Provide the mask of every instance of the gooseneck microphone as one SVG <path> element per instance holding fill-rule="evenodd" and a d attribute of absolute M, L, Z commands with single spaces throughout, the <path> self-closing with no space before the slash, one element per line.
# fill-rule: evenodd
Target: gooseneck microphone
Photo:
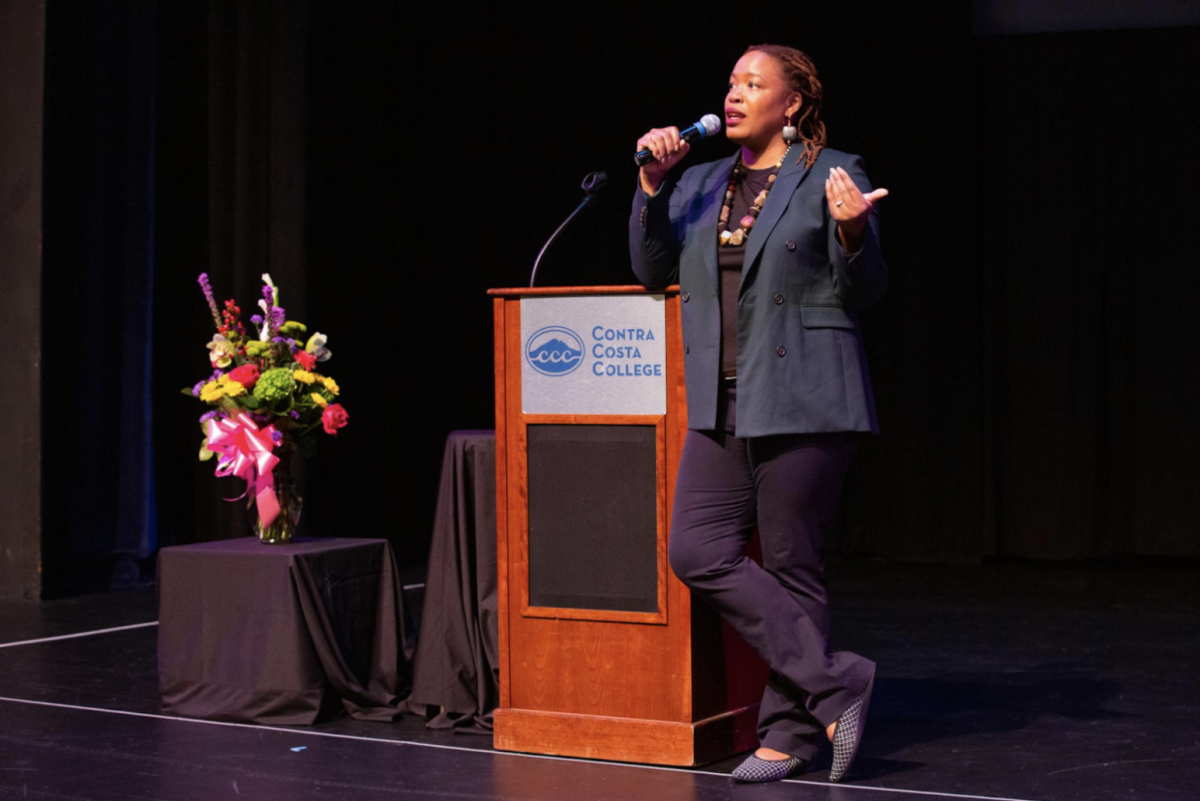
<path fill-rule="evenodd" d="M 535 287 L 538 268 L 543 257 L 554 241 L 579 213 L 591 203 L 599 192 L 606 186 L 608 178 L 605 172 L 593 172 L 586 175 L 580 187 L 585 191 L 585 198 L 581 203 L 564 221 L 554 232 L 543 246 L 537 256 L 531 273 L 530 288 Z"/>
<path fill-rule="evenodd" d="M 720 132 L 721 128 L 721 120 L 716 114 L 706 114 L 700 120 L 687 128 L 680 131 L 680 137 L 689 143 Z M 643 149 L 635 154 L 635 162 L 640 167 L 654 161 L 654 157 L 650 149 Z"/>

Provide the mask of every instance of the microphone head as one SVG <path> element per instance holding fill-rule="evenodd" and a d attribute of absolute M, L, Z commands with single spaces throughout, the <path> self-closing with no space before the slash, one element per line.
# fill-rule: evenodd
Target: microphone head
<path fill-rule="evenodd" d="M 722 125 L 720 118 L 714 114 L 706 114 L 700 120 L 698 124 L 703 130 L 706 137 L 720 132 Z"/>
<path fill-rule="evenodd" d="M 606 172 L 599 171 L 590 173 L 583 180 L 581 187 L 589 197 L 596 194 L 606 186 L 608 179 Z"/>

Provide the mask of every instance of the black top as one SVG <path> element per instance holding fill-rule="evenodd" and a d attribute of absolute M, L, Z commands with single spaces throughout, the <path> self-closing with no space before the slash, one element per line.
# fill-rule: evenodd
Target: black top
<path fill-rule="evenodd" d="M 718 247 L 718 263 L 720 271 L 721 294 L 720 301 L 722 320 L 721 365 L 722 374 L 728 376 L 736 375 L 737 355 L 737 303 L 746 247 L 744 239 L 742 245 L 729 247 Z M 740 221 L 748 212 L 758 194 L 766 188 L 769 176 L 775 173 L 775 169 L 748 170 L 743 167 L 732 203 L 727 230 L 734 231 L 740 228 Z"/>

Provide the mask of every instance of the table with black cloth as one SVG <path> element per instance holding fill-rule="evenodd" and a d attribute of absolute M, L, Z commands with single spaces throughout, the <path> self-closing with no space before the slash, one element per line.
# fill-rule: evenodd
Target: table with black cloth
<path fill-rule="evenodd" d="M 407 702 L 408 709 L 430 718 L 430 728 L 451 728 L 466 733 L 491 733 L 491 715 L 499 701 L 498 616 L 495 449 L 494 431 L 452 431 L 445 445 L 418 642 L 414 658 L 413 691 Z"/>
<path fill-rule="evenodd" d="M 408 671 L 401 590 L 392 552 L 385 539 L 299 539 L 286 545 L 267 545 L 248 537 L 163 549 L 159 555 L 159 676 L 164 710 L 178 715 L 214 720 L 279 724 L 310 724 L 338 715 L 342 709 L 360 720 L 392 721 L 399 713 L 400 700 L 406 693 Z"/>

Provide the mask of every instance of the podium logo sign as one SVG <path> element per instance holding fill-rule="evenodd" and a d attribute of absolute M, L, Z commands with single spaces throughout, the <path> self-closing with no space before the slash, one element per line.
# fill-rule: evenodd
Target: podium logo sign
<path fill-rule="evenodd" d="M 577 369 L 583 361 L 584 342 L 573 330 L 562 326 L 547 326 L 537 331 L 526 340 L 525 349 L 525 357 L 528 364 L 541 374 L 554 377 L 567 375 Z"/>
<path fill-rule="evenodd" d="M 666 345 L 664 302 L 663 295 L 612 295 L 524 298 L 521 302 L 521 324 L 525 362 L 522 366 L 522 411 L 527 414 L 664 414 L 666 405 L 665 359 Z"/>

